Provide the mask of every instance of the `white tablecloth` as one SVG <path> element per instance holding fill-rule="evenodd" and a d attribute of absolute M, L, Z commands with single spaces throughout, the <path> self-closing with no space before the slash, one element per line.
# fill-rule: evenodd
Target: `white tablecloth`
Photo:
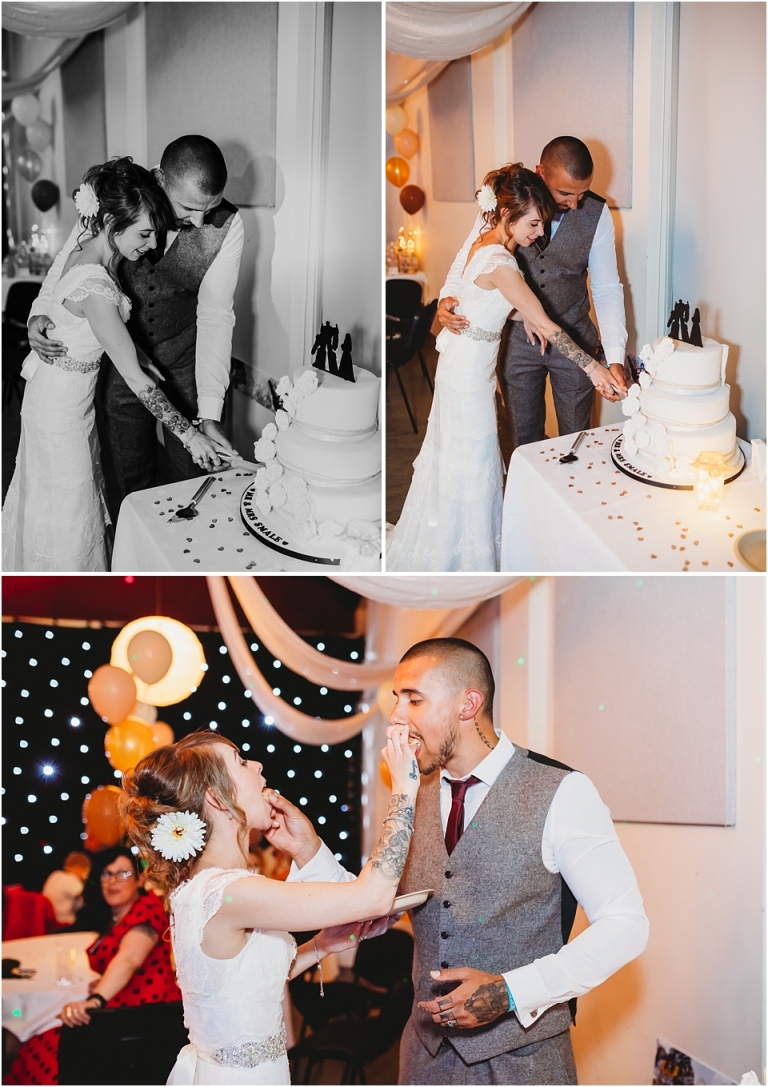
<path fill-rule="evenodd" d="M 687 571 L 691 572 L 754 571 L 740 559 L 735 544 L 745 532 L 765 528 L 765 487 L 748 466 L 739 478 L 726 486 L 718 513 L 699 512 L 694 491 L 670 490 L 639 483 L 618 470 L 611 461 L 610 448 L 621 426 L 610 426 L 589 431 L 577 454 L 579 460 L 569 465 L 559 464 L 559 457 L 571 448 L 575 434 L 519 447 L 511 457 L 505 493 L 502 538 L 502 571 L 519 572 Z M 750 446 L 741 443 L 748 460 L 751 454 Z"/>
<path fill-rule="evenodd" d="M 98 935 L 93 932 L 65 932 L 56 934 L 2 942 L 2 957 L 20 960 L 22 967 L 35 969 L 37 974 L 27 979 L 4 979 L 2 983 L 2 1025 L 24 1042 L 34 1035 L 62 1024 L 57 1016 L 66 1003 L 86 999 L 89 982 L 98 975 L 90 969 L 85 951 Z M 77 950 L 75 976 L 72 985 L 57 985 L 55 977 L 57 948 L 68 950 L 73 947 Z"/>
<path fill-rule="evenodd" d="M 200 501 L 199 516 L 190 521 L 169 522 L 176 509 L 187 506 L 202 482 L 200 478 L 132 493 L 123 502 L 118 520 L 112 563 L 112 572 L 167 571 L 202 573 L 214 571 L 309 572 L 320 574 L 334 568 L 288 557 L 262 544 L 245 528 L 240 515 L 240 498 L 256 471 L 255 464 L 217 474 L 213 485 Z"/>

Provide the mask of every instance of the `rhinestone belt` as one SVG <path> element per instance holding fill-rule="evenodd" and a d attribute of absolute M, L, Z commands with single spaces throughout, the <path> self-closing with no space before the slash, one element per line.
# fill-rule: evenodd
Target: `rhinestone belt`
<path fill-rule="evenodd" d="M 461 334 L 478 341 L 495 342 L 501 340 L 502 331 L 494 332 L 488 331 L 474 326 L 470 326 L 462 330 Z"/>
<path fill-rule="evenodd" d="M 50 359 L 51 363 L 66 371 L 75 371 L 83 373 L 90 373 L 99 370 L 102 356 L 101 353 L 96 359 L 84 360 L 73 359 L 69 355 L 59 356 Z"/>
<path fill-rule="evenodd" d="M 222 1047 L 210 1055 L 210 1059 L 214 1064 L 232 1067 L 252 1068 L 264 1063 L 277 1060 L 286 1053 L 286 1028 L 283 1022 L 279 1032 L 259 1042 L 246 1043 L 242 1045 Z"/>

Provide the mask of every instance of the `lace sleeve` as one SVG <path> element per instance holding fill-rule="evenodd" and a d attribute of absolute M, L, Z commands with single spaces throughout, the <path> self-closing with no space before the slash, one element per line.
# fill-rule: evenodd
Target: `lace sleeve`
<path fill-rule="evenodd" d="M 117 306 L 123 320 L 127 321 L 131 311 L 131 302 L 119 289 L 105 270 L 91 271 L 66 293 L 60 301 L 68 300 L 79 303 L 91 295 L 102 297 Z"/>
<path fill-rule="evenodd" d="M 516 271 L 524 278 L 523 273 L 520 269 L 517 262 L 513 256 L 507 251 L 502 246 L 490 248 L 481 267 L 477 271 L 476 275 L 490 273 L 496 268 L 500 266 L 506 266 Z"/>

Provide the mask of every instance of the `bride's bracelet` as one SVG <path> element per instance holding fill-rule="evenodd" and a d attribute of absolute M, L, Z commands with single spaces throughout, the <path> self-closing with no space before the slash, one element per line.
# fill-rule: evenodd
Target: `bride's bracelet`
<path fill-rule="evenodd" d="M 313 937 L 313 942 L 316 959 L 316 963 L 319 974 L 320 996 L 324 997 L 323 977 L 322 970 L 322 963 L 317 946 L 316 937 Z"/>

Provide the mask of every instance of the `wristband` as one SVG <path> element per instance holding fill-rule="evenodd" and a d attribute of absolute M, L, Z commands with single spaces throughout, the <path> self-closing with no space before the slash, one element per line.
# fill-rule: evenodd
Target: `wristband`
<path fill-rule="evenodd" d="M 191 423 L 188 431 L 186 431 L 184 435 L 179 435 L 179 439 L 186 448 L 194 437 L 199 433 L 194 423 Z"/>
<path fill-rule="evenodd" d="M 507 988 L 509 1002 L 509 1006 L 508 1011 L 512 1012 L 516 1010 L 516 1004 L 507 980 L 505 976 L 504 980 Z"/>
<path fill-rule="evenodd" d="M 103 1008 L 106 1006 L 107 1002 L 106 998 L 101 994 L 97 992 L 93 992 L 87 999 L 86 1003 L 92 1000 L 97 1000 L 99 1008 Z"/>

